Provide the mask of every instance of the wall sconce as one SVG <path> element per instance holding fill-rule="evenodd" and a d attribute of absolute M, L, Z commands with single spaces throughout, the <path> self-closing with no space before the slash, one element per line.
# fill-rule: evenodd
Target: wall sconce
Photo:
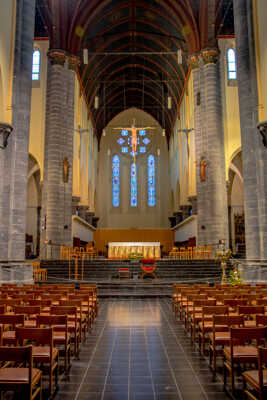
<path fill-rule="evenodd" d="M 157 155 L 160 156 L 160 148 L 158 148 L 157 151 Z"/>
<path fill-rule="evenodd" d="M 162 132 L 162 136 L 165 137 L 166 131 L 165 133 L 165 129 L 163 129 Z"/>
<path fill-rule="evenodd" d="M 262 137 L 262 141 L 264 146 L 267 147 L 267 121 L 262 121 L 264 122 L 260 122 L 257 126 L 257 128 Z"/>
<path fill-rule="evenodd" d="M 3 149 L 7 147 L 8 142 L 8 138 L 12 131 L 13 131 L 13 127 L 10 125 L 6 123 L 2 123 L 1 121 L 0 126 L 0 148 Z"/>

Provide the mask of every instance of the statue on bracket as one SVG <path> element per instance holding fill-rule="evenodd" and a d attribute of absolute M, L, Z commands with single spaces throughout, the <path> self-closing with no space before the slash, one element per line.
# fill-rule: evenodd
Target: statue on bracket
<path fill-rule="evenodd" d="M 68 157 L 64 157 L 62 164 L 63 164 L 63 183 L 68 183 L 69 177 L 69 171 L 70 165 L 68 159 Z"/>
<path fill-rule="evenodd" d="M 200 171 L 200 179 L 202 182 L 206 181 L 206 172 L 207 162 L 204 156 L 202 156 L 200 161 L 198 165 L 199 165 Z"/>

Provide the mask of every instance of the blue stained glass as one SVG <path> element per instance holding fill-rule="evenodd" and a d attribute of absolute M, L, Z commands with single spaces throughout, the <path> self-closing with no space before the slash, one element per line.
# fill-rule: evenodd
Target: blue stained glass
<path fill-rule="evenodd" d="M 41 55 L 40 51 L 36 49 L 36 50 L 33 51 L 32 64 L 32 80 L 39 80 L 40 76 L 40 61 Z"/>
<path fill-rule="evenodd" d="M 155 169 L 155 158 L 153 155 L 149 155 L 148 157 L 147 170 L 147 174 L 148 180 L 147 184 L 148 190 L 148 206 L 153 207 L 156 205 L 156 199 L 155 182 L 155 178 L 156 174 Z"/>
<path fill-rule="evenodd" d="M 131 166 L 131 183 L 130 190 L 131 196 L 130 203 L 132 207 L 137 207 L 137 167 L 135 163 L 132 163 Z"/>
<path fill-rule="evenodd" d="M 236 58 L 236 54 L 234 49 L 230 48 L 227 52 L 227 56 L 228 74 L 228 79 L 231 80 L 237 79 L 237 75 Z"/>
<path fill-rule="evenodd" d="M 124 144 L 125 140 L 123 138 L 119 138 L 117 141 L 118 144 L 120 145 Z"/>
<path fill-rule="evenodd" d="M 122 147 L 121 149 L 122 153 L 128 153 L 128 147 Z"/>
<path fill-rule="evenodd" d="M 119 207 L 120 203 L 120 159 L 118 155 L 114 155 L 112 161 L 112 206 L 115 207 Z"/>
<path fill-rule="evenodd" d="M 133 158 L 134 155 L 134 152 L 132 151 L 131 150 L 130 154 Z M 138 155 L 138 152 L 136 150 L 135 155 Z"/>
<path fill-rule="evenodd" d="M 139 152 L 142 153 L 146 153 L 146 147 L 144 146 L 140 146 L 139 148 Z"/>
<path fill-rule="evenodd" d="M 140 130 L 138 131 L 140 136 L 145 136 L 146 134 L 146 130 L 142 129 L 144 130 Z"/>
<path fill-rule="evenodd" d="M 121 135 L 124 136 L 128 136 L 128 130 L 123 129 L 121 132 Z"/>
<path fill-rule="evenodd" d="M 151 142 L 150 141 L 148 138 L 144 138 L 143 141 L 144 144 L 147 145 Z"/>

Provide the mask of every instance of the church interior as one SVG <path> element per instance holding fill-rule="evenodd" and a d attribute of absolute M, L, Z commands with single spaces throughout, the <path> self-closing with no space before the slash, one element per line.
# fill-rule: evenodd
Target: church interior
<path fill-rule="evenodd" d="M 82 0 L 0 0 L 0 391 L 23 392 L 27 398 L 79 399 L 160 400 L 264 399 L 267 392 L 267 333 L 267 175 L 267 54 L 267 6 L 264 0 Z M 29 376 L 22 385 L 15 367 L 5 366 L 10 361 L 29 360 Z M 49 345 L 55 353 L 39 354 L 35 344 Z M 238 339 L 242 345 L 243 357 L 234 351 Z M 21 346 L 26 339 L 33 341 L 33 346 Z"/>

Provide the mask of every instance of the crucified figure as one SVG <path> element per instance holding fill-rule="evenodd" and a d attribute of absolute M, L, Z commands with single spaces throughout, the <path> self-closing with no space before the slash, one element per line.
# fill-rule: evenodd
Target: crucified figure
<path fill-rule="evenodd" d="M 114 128 L 112 129 L 122 130 L 126 130 L 131 131 L 132 134 L 131 143 L 133 154 L 133 158 L 135 163 L 135 157 L 137 149 L 138 140 L 137 133 L 138 130 L 151 129 L 156 129 L 153 127 L 138 127 L 140 128 L 135 127 L 135 119 L 133 119 L 133 123 L 132 123 L 131 127 L 122 127 Z"/>

